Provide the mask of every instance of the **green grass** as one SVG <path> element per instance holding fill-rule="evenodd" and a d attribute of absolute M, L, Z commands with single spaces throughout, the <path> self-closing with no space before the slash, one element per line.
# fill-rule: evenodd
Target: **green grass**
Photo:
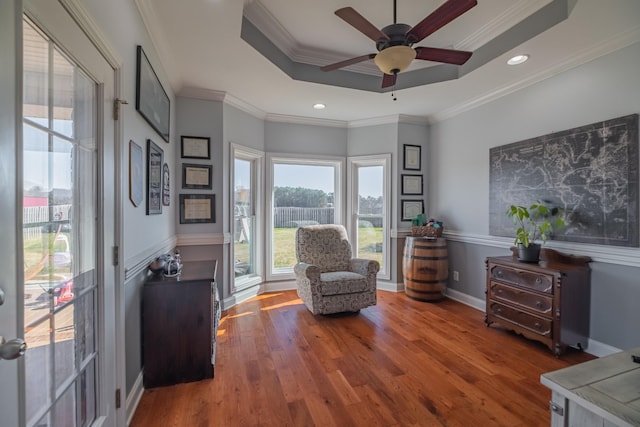
<path fill-rule="evenodd" d="M 273 236 L 273 250 L 274 268 L 281 268 L 292 267 L 296 264 L 295 247 L 295 236 L 296 228 L 275 228 Z M 382 252 L 375 252 L 382 244 L 382 228 L 364 227 L 359 228 L 359 245 L 358 256 L 362 258 L 376 260 L 382 265 Z M 235 259 L 245 262 L 249 262 L 249 243 L 234 243 Z"/>

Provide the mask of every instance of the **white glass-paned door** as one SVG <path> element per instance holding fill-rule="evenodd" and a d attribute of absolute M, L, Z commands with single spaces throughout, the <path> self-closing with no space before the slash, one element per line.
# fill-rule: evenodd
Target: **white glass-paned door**
<path fill-rule="evenodd" d="M 97 341 L 96 317 L 98 296 L 97 263 L 97 168 L 98 156 L 96 130 L 97 100 L 96 83 L 90 78 L 30 21 L 25 19 L 23 25 L 24 50 L 23 105 L 23 191 L 24 337 L 29 346 L 25 356 L 25 417 L 27 426 L 87 426 L 96 421 L 98 406 L 96 383 Z"/>

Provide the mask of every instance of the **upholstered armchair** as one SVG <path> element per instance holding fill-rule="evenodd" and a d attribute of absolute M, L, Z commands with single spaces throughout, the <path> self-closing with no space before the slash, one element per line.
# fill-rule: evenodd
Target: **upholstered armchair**
<path fill-rule="evenodd" d="M 298 295 L 313 314 L 328 314 L 344 312 L 357 312 L 361 309 L 376 304 L 377 300 L 376 289 L 376 277 L 380 267 L 377 261 L 372 260 L 352 258 L 352 251 L 345 228 L 340 225 L 328 224 L 304 226 L 297 229 L 296 236 L 296 255 L 298 263 L 294 267 Z"/>

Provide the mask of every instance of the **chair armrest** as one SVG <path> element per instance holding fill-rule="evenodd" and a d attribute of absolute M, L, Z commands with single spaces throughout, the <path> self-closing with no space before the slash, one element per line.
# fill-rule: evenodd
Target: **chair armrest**
<path fill-rule="evenodd" d="M 303 277 L 307 278 L 312 281 L 320 279 L 320 270 L 318 266 L 310 264 L 299 262 L 294 267 L 294 272 L 296 276 Z"/>
<path fill-rule="evenodd" d="M 357 258 L 353 258 L 350 262 L 350 267 L 352 272 L 365 276 L 373 275 L 377 274 L 380 268 L 378 261 L 366 259 Z"/>

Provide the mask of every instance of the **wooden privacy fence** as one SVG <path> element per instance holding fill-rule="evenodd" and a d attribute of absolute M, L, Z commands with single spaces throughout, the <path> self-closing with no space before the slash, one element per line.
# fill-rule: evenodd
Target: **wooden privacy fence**
<path fill-rule="evenodd" d="M 334 207 L 322 208 L 310 208 L 288 207 L 276 207 L 274 210 L 274 228 L 293 228 L 314 223 L 321 224 L 331 224 L 334 220 Z"/>
<path fill-rule="evenodd" d="M 274 209 L 274 228 L 293 228 L 305 225 L 314 224 L 330 224 L 334 223 L 334 207 L 320 208 L 279 207 Z M 366 221 L 374 227 L 382 227 L 382 216 L 372 216 L 360 221 Z"/>

